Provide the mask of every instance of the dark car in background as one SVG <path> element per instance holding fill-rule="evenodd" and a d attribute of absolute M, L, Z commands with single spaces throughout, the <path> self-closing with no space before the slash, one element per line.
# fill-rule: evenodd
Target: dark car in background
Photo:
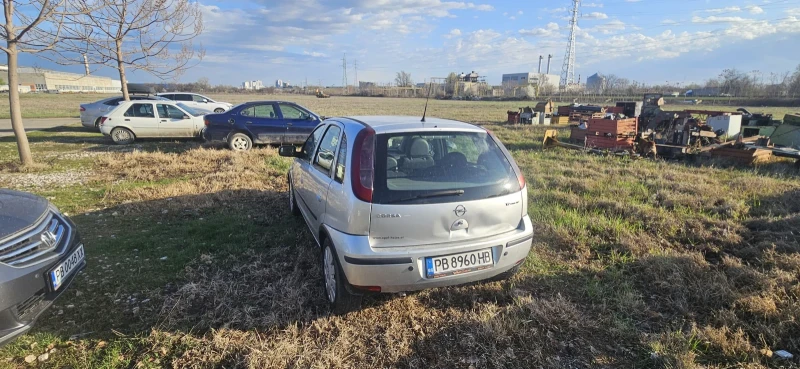
<path fill-rule="evenodd" d="M 77 274 L 86 265 L 83 245 L 73 222 L 43 198 L 27 193 L 3 189 L 0 189 L 0 346 L 6 344 L 32 327 L 35 321 L 69 286 Z"/>
<path fill-rule="evenodd" d="M 288 144 L 299 145 L 304 143 L 307 137 L 321 121 L 320 116 L 301 106 L 291 102 L 279 101 L 259 101 L 240 104 L 223 113 L 206 115 L 204 123 L 206 127 L 203 136 L 208 141 L 225 142 L 233 151 L 242 151 L 249 150 L 255 144 Z"/>

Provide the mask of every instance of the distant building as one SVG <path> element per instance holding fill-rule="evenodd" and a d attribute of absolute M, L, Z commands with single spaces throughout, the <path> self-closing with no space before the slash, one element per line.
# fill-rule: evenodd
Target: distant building
<path fill-rule="evenodd" d="M 560 76 L 552 74 L 543 74 L 532 72 L 527 72 L 523 73 L 502 74 L 502 85 L 505 87 L 510 87 L 525 86 L 529 85 L 543 87 L 549 87 L 557 89 L 560 81 Z"/>
<path fill-rule="evenodd" d="M 606 78 L 599 74 L 600 73 L 595 73 L 587 78 L 586 83 L 586 91 L 594 93 L 602 93 L 606 86 Z"/>
<path fill-rule="evenodd" d="M 242 83 L 242 89 L 247 90 L 259 90 L 264 88 L 263 82 L 259 80 L 255 80 L 253 81 L 246 81 Z"/>
<path fill-rule="evenodd" d="M 118 93 L 122 90 L 120 81 L 107 77 L 73 73 L 50 70 L 30 67 L 18 67 L 18 74 L 20 91 L 29 90 L 33 92 L 42 91 L 47 91 L 93 93 Z M 7 65 L 0 65 L 0 78 L 7 82 L 8 80 L 8 69 Z"/>

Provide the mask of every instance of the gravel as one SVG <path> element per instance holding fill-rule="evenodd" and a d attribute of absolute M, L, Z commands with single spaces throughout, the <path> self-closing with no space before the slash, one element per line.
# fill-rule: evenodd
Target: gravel
<path fill-rule="evenodd" d="M 78 184 L 85 184 L 89 179 L 90 174 L 86 171 L 67 171 L 69 172 L 46 173 L 42 174 L 34 173 L 0 173 L 0 186 L 4 187 L 21 189 L 46 187 L 51 188 L 65 187 Z"/>

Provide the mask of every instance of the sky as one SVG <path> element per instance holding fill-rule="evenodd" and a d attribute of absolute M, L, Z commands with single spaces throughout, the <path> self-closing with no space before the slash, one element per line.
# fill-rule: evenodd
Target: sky
<path fill-rule="evenodd" d="M 432 77 L 445 77 L 450 72 L 476 72 L 492 84 L 500 84 L 502 73 L 536 72 L 539 55 L 552 55 L 551 73 L 560 75 L 568 38 L 571 0 L 483 1 L 470 2 L 434 0 L 198 0 L 204 15 L 205 30 L 198 40 L 206 50 L 205 58 L 179 78 L 187 83 L 206 76 L 212 84 L 239 85 L 245 80 L 260 80 L 271 86 L 277 78 L 298 85 L 341 85 L 343 78 L 343 58 L 346 53 L 347 81 L 393 82 L 396 72 L 403 70 L 410 73 L 414 82 L 423 82 Z M 800 0 L 581 0 L 576 39 L 576 73 L 584 83 L 586 77 L 597 72 L 616 75 L 646 84 L 701 83 L 720 74 L 722 70 L 734 68 L 752 74 L 766 83 L 800 65 Z M 69 67 L 57 66 L 33 56 L 22 56 L 21 64 L 82 72 L 82 66 Z M 155 81 L 155 77 L 135 72 L 129 80 L 138 82 Z M 99 69 L 98 74 L 113 76 L 115 71 Z"/>

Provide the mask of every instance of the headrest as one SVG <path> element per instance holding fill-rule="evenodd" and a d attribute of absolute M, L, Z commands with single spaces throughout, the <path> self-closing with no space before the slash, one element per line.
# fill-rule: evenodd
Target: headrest
<path fill-rule="evenodd" d="M 424 156 L 429 155 L 430 151 L 430 147 L 427 141 L 419 137 L 413 138 L 411 143 L 409 155 L 413 157 L 418 156 Z"/>

